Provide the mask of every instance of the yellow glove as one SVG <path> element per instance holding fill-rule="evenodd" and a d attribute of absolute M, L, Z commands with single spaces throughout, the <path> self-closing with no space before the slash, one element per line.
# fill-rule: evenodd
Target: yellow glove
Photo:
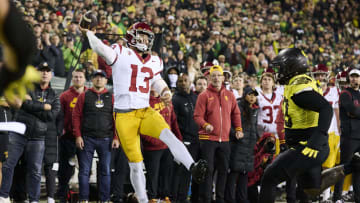
<path fill-rule="evenodd" d="M 319 152 L 320 151 L 307 147 L 306 147 L 302 150 L 302 154 L 309 157 L 310 158 L 314 158 L 314 160 L 317 156 Z M 307 143 L 307 141 L 300 141 L 299 143 L 303 145 L 306 145 Z"/>
<path fill-rule="evenodd" d="M 28 89 L 32 90 L 34 87 L 33 83 L 36 82 L 40 81 L 41 77 L 38 71 L 32 66 L 27 66 L 24 75 L 19 79 L 10 83 L 6 89 L 4 91 L 4 96 L 9 102 L 13 102 L 17 99 L 19 99 L 24 100 L 25 98 L 26 93 L 27 89 Z"/>

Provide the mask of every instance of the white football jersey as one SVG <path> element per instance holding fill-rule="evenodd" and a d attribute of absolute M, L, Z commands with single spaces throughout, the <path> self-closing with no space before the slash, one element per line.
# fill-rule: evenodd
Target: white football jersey
<path fill-rule="evenodd" d="M 139 109 L 149 107 L 149 103 L 150 93 L 152 82 L 161 78 L 160 74 L 163 69 L 163 63 L 161 59 L 157 56 L 149 55 L 143 59 L 138 53 L 131 49 L 117 44 L 112 45 L 112 47 L 116 52 L 117 56 L 112 66 L 112 71 L 114 94 L 114 109 Z"/>
<path fill-rule="evenodd" d="M 265 95 L 261 90 L 257 92 L 260 94 L 257 97 L 259 106 L 258 119 L 258 130 L 260 137 L 265 132 L 269 132 L 274 134 L 276 135 L 277 133 L 276 128 L 276 124 L 275 122 L 279 108 L 280 108 L 280 104 L 284 96 L 279 94 L 275 91 L 274 90 L 273 93 L 269 95 Z"/>
<path fill-rule="evenodd" d="M 323 95 L 325 98 L 331 105 L 333 109 L 338 109 L 339 107 L 338 100 L 339 102 L 339 91 L 337 87 L 328 87 L 323 93 Z M 331 122 L 331 124 L 328 131 L 329 133 L 331 132 L 335 132 L 336 135 L 339 135 L 339 130 L 337 124 L 335 113 L 334 111 L 333 116 Z"/>

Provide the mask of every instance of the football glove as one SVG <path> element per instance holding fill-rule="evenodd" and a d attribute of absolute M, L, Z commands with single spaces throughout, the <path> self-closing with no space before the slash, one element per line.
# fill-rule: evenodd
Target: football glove
<path fill-rule="evenodd" d="M 13 102 L 16 98 L 21 98 L 19 99 L 24 100 L 28 89 L 32 90 L 34 87 L 33 83 L 36 82 L 40 81 L 41 77 L 38 71 L 32 66 L 27 66 L 24 74 L 21 78 L 10 83 L 6 89 L 4 91 L 4 96 L 9 102 Z"/>

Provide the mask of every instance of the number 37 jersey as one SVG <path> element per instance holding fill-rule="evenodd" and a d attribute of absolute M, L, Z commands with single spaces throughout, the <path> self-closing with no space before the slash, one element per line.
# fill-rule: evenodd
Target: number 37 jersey
<path fill-rule="evenodd" d="M 129 48 L 117 44 L 112 45 L 112 47 L 116 52 L 117 54 L 115 61 L 111 64 L 112 68 L 112 72 L 114 93 L 114 109 L 139 109 L 149 107 L 149 103 L 150 93 L 152 83 L 156 80 L 161 79 L 160 73 L 161 73 L 163 69 L 163 65 L 161 59 L 157 56 L 155 56 L 148 54 L 146 58 L 142 58 L 137 52 Z"/>
<path fill-rule="evenodd" d="M 258 132 L 261 133 L 260 136 L 265 132 L 269 132 L 275 134 L 277 134 L 276 128 L 276 124 L 275 122 L 279 108 L 280 108 L 280 104 L 282 100 L 282 95 L 275 91 L 270 95 L 266 95 L 261 92 L 263 91 L 259 91 L 259 93 L 258 98 L 257 96 L 259 106 L 258 121 Z"/>

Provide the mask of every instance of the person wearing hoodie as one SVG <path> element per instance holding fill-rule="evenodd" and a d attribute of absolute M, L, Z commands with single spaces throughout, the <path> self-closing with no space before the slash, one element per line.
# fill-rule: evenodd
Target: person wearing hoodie
<path fill-rule="evenodd" d="M 173 157 L 166 144 L 160 140 L 146 135 L 140 134 L 141 139 L 143 148 L 144 163 L 146 168 L 147 188 L 149 200 L 150 203 L 157 202 L 157 199 L 162 199 L 166 202 L 170 202 L 169 196 L 170 198 L 171 178 L 171 171 L 173 163 Z M 158 111 L 169 125 L 172 131 L 179 140 L 182 140 L 182 136 L 180 132 L 175 113 L 174 109 L 172 105 L 167 106 L 161 101 L 160 96 L 156 91 L 151 91 L 150 100 L 150 105 L 154 110 Z"/>
<path fill-rule="evenodd" d="M 79 198 L 80 202 L 88 202 L 89 198 L 89 180 L 94 151 L 96 150 L 99 157 L 99 165 L 101 173 L 99 174 L 99 195 L 100 202 L 106 202 L 110 200 L 110 174 L 111 148 L 118 148 L 120 144 L 118 138 L 114 134 L 113 103 L 114 99 L 112 93 L 105 88 L 107 81 L 105 72 L 101 70 L 98 70 L 92 74 L 92 81 L 93 87 L 79 95 L 78 100 L 73 111 L 72 115 L 73 133 L 76 138 L 76 145 L 79 149 L 77 153 L 79 164 Z"/>
<path fill-rule="evenodd" d="M 169 87 L 172 92 L 175 92 L 176 87 L 178 78 L 180 73 L 176 66 L 173 66 L 169 67 L 166 71 L 165 76 L 164 74 L 165 81 Z"/>
<path fill-rule="evenodd" d="M 224 79 L 222 66 L 215 65 L 210 68 L 210 84 L 207 89 L 199 95 L 196 104 L 194 114 L 194 119 L 200 128 L 199 127 L 200 150 L 201 157 L 207 161 L 209 168 L 206 179 L 203 184 L 200 185 L 200 198 L 199 202 L 207 203 L 211 202 L 211 198 L 213 177 L 212 177 L 215 167 L 215 158 L 216 156 L 218 175 L 216 186 L 216 201 L 220 202 L 224 201 L 224 196 L 227 173 L 229 166 L 230 151 L 229 136 L 231 125 L 232 123 L 235 129 L 235 136 L 239 139 L 243 137 L 241 122 L 240 111 L 233 93 L 225 88 L 223 84 Z"/>
<path fill-rule="evenodd" d="M 248 183 L 248 172 L 253 171 L 254 167 L 254 148 L 258 137 L 257 132 L 257 116 L 259 108 L 257 101 L 258 92 L 253 88 L 248 86 L 244 88 L 244 96 L 239 100 L 238 105 L 240 109 L 241 115 L 242 126 L 244 129 L 244 138 L 238 138 L 235 136 L 235 132 L 233 128 L 230 134 L 230 145 L 231 149 L 230 162 L 230 173 L 228 174 L 227 181 L 225 198 L 227 203 L 235 203 L 237 202 L 248 203 L 247 187 Z"/>

